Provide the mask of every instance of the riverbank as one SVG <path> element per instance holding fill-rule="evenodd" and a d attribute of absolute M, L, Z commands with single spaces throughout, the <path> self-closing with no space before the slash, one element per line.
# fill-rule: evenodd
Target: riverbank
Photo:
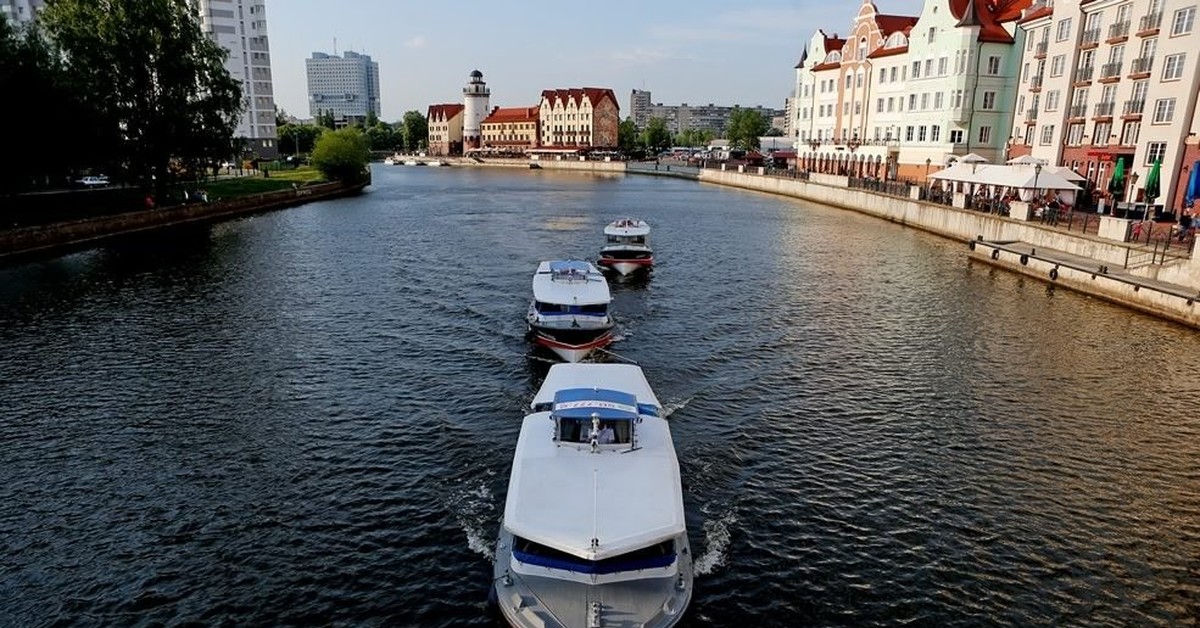
<path fill-rule="evenodd" d="M 360 184 L 326 183 L 205 203 L 196 203 L 109 215 L 80 220 L 12 229 L 0 232 L 0 263 L 36 257 L 49 256 L 98 245 L 110 239 L 155 230 L 227 220 L 257 213 L 282 209 L 314 201 L 359 194 L 369 182 Z"/>

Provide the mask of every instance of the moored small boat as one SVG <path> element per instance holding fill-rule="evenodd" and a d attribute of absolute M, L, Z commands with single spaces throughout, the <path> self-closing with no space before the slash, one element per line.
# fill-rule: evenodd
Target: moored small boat
<path fill-rule="evenodd" d="M 520 627 L 545 626 L 574 627 L 633 626 L 660 628 L 674 626 L 683 616 L 693 592 L 693 563 L 687 536 L 679 467 L 667 421 L 661 417 L 661 406 L 639 366 L 623 364 L 557 364 L 551 367 L 523 422 L 516 447 L 496 553 L 493 590 L 499 610 L 511 625 Z"/>
<path fill-rule="evenodd" d="M 585 261 L 571 260 L 541 261 L 533 278 L 533 298 L 527 312 L 530 339 L 536 344 L 550 350 L 565 361 L 578 362 L 595 350 L 611 344 L 613 340 L 612 330 L 614 325 L 608 311 L 611 296 L 606 280 L 596 267 Z"/>
<path fill-rule="evenodd" d="M 609 223 L 605 228 L 606 244 L 601 250 L 598 265 L 604 268 L 609 268 L 623 275 L 628 275 L 635 272 L 648 270 L 653 264 L 653 252 L 648 243 L 650 227 L 644 220 L 632 218 L 622 218 Z"/>

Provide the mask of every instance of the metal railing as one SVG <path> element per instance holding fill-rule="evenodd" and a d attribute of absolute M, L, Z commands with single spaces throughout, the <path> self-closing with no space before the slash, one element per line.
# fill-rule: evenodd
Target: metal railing
<path fill-rule="evenodd" d="M 1095 104 L 1093 115 L 1099 117 L 1112 117 L 1115 107 L 1115 102 L 1101 102 Z"/>
<path fill-rule="evenodd" d="M 1143 32 L 1155 30 L 1160 27 L 1162 19 L 1162 12 L 1157 12 L 1142 16 L 1139 21 L 1139 32 Z"/>
<path fill-rule="evenodd" d="M 852 189 L 861 189 L 899 197 L 908 198 L 910 193 L 910 184 L 902 181 L 891 181 L 868 177 L 848 177 L 848 187 Z"/>
<path fill-rule="evenodd" d="M 1101 71 L 1100 76 L 1102 80 L 1110 78 L 1118 77 L 1121 73 L 1123 62 L 1117 61 L 1119 62 L 1112 62 L 1106 63 L 1101 66 Z"/>
<path fill-rule="evenodd" d="M 1086 103 L 1081 105 L 1074 105 L 1069 108 L 1068 113 L 1068 118 L 1082 118 L 1086 117 L 1087 113 L 1087 107 Z"/>
<path fill-rule="evenodd" d="M 1045 56 L 1047 52 L 1048 46 L 1048 42 L 1039 42 L 1035 48 L 1035 56 Z"/>
<path fill-rule="evenodd" d="M 1145 102 L 1144 98 L 1139 100 L 1128 100 L 1124 103 L 1123 110 L 1123 115 L 1140 115 L 1144 112 Z"/>
<path fill-rule="evenodd" d="M 1101 31 L 1100 27 L 1085 31 L 1082 35 L 1080 45 L 1084 47 L 1094 45 L 1098 45 L 1101 35 Z"/>
<path fill-rule="evenodd" d="M 1108 30 L 1108 39 L 1118 39 L 1127 37 L 1129 32 L 1130 26 L 1131 25 L 1129 21 L 1125 21 L 1123 22 L 1118 22 L 1111 25 Z"/>
<path fill-rule="evenodd" d="M 1030 90 L 1040 89 L 1043 85 L 1044 77 L 1043 75 L 1037 75 L 1030 79 Z"/>
<path fill-rule="evenodd" d="M 1031 108 L 1026 111 L 1026 117 L 1025 115 L 1027 121 L 1036 121 L 1038 117 L 1038 108 Z"/>
<path fill-rule="evenodd" d="M 1154 58 L 1151 56 L 1135 58 L 1131 64 L 1130 74 L 1137 74 L 1150 73 L 1152 70 Z"/>
<path fill-rule="evenodd" d="M 1091 81 L 1094 73 L 1094 66 L 1087 66 L 1077 69 L 1074 75 L 1074 81 L 1077 83 Z"/>

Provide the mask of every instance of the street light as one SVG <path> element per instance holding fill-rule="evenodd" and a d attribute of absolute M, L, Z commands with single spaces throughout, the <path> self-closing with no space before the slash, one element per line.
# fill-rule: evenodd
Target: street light
<path fill-rule="evenodd" d="M 927 158 L 926 161 L 925 180 L 926 178 L 926 200 L 928 200 L 930 195 L 930 189 L 929 172 L 932 161 L 931 158 Z"/>

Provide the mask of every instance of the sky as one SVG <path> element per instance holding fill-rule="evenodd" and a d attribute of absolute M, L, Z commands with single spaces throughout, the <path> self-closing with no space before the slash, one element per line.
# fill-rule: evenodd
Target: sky
<path fill-rule="evenodd" d="M 446 2 L 390 0 L 266 0 L 276 104 L 289 114 L 309 118 L 304 60 L 316 52 L 352 51 L 369 55 L 379 64 L 383 121 L 398 121 L 407 110 L 425 111 L 430 104 L 462 102 L 461 91 L 471 71 L 479 68 L 491 91 L 491 106 L 536 106 L 544 89 L 583 87 L 613 88 L 625 118 L 632 89 L 650 90 L 653 103 L 760 106 L 782 109 L 794 83 L 794 68 L 808 40 L 818 27 L 829 33 L 846 34 L 860 0 L 758 0 L 743 3 L 713 0 L 607 0 L 599 3 L 574 0 L 453 0 Z M 881 13 L 917 15 L 925 0 L 875 0 Z"/>

